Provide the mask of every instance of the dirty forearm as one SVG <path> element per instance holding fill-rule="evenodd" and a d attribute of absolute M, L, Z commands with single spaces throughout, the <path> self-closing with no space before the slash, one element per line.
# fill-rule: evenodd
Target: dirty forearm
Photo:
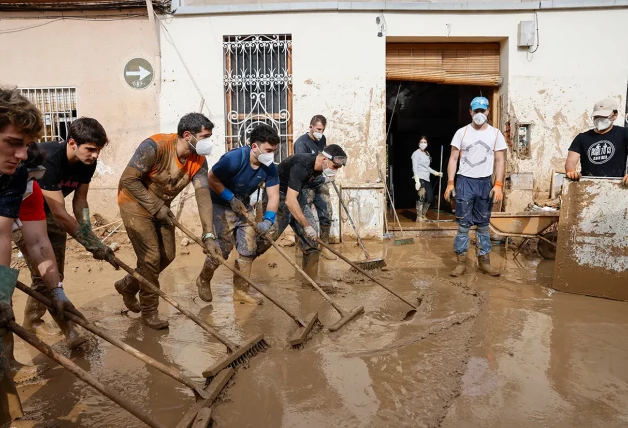
<path fill-rule="evenodd" d="M 195 178 L 193 182 L 200 220 L 202 225 L 203 234 L 213 231 L 213 206 L 209 189 L 206 179 L 204 180 L 198 180 Z M 208 176 L 206 171 L 202 174 L 206 177 Z"/>
<path fill-rule="evenodd" d="M 0 217 L 0 265 L 5 266 L 10 266 L 11 260 L 12 227 L 14 221 L 12 218 L 4 217 Z"/>
<path fill-rule="evenodd" d="M 81 223 L 85 221 L 89 221 L 89 219 L 84 219 L 84 209 L 89 208 L 88 203 L 86 199 L 78 198 L 73 198 L 72 204 L 74 216 L 77 222 Z"/>
<path fill-rule="evenodd" d="M 298 194 L 299 193 L 292 189 L 288 189 L 288 193 L 286 197 L 285 203 L 295 220 L 304 227 L 311 226 L 309 222 L 306 218 L 302 211 L 297 199 Z"/>
<path fill-rule="evenodd" d="M 576 152 L 572 151 L 570 151 L 569 150 L 567 159 L 565 165 L 565 170 L 566 172 L 571 170 L 575 171 L 578 163 L 580 159 L 580 154 Z"/>
<path fill-rule="evenodd" d="M 22 229 L 22 234 L 28 255 L 36 266 L 46 286 L 49 290 L 56 288 L 61 279 L 56 265 L 56 261 L 52 247 L 47 235 L 45 221 L 33 221 L 31 222 L 24 222 Z"/>
<path fill-rule="evenodd" d="M 495 177 L 496 181 L 499 181 L 503 183 L 504 179 L 505 171 L 505 155 L 504 151 L 497 151 L 499 152 L 495 152 Z"/>

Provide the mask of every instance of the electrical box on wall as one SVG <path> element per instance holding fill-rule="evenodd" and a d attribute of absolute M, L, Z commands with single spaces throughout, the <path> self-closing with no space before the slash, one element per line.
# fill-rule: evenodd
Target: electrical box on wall
<path fill-rule="evenodd" d="M 534 45 L 535 31 L 535 21 L 521 21 L 518 25 L 518 47 L 530 47 Z"/>

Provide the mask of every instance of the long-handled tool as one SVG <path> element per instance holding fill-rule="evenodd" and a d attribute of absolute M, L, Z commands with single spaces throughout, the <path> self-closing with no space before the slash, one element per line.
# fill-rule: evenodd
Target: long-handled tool
<path fill-rule="evenodd" d="M 238 270 L 228 265 L 225 259 L 217 255 L 215 255 L 220 263 L 224 265 L 231 271 L 247 282 L 248 284 L 292 318 L 301 328 L 295 333 L 289 341 L 292 347 L 297 348 L 301 347 L 306 340 L 309 333 L 318 320 L 318 313 L 316 312 L 309 314 L 305 321 L 297 315 L 293 313 L 270 296 L 257 285 L 244 275 Z M 180 230 L 205 250 L 202 240 L 196 236 L 188 229 L 179 222 L 173 219 L 173 222 Z M 209 374 L 213 373 L 213 369 L 208 369 L 203 374 Z"/>
<path fill-rule="evenodd" d="M 442 178 L 443 166 L 444 146 L 441 146 L 440 171 L 439 169 L 439 171 L 441 175 L 439 176 L 438 191 L 437 212 L 437 219 L 432 221 L 439 222 L 453 222 L 453 220 L 440 220 L 440 215 L 441 209 L 440 211 L 441 201 L 441 192 Z"/>
<path fill-rule="evenodd" d="M 249 358 L 254 356 L 268 348 L 269 344 L 264 339 L 264 335 L 258 335 L 242 344 L 237 344 L 231 341 L 212 327 L 191 312 L 184 308 L 167 294 L 144 278 L 136 271 L 114 256 L 108 261 L 113 265 L 118 265 L 137 280 L 141 286 L 150 292 L 158 295 L 171 305 L 190 319 L 211 335 L 213 336 L 226 346 L 229 353 L 213 365 L 215 374 L 211 376 L 205 376 L 206 371 L 203 374 L 207 379 L 206 383 L 209 384 L 215 375 L 221 370 L 227 367 L 231 367 L 236 368 L 245 363 Z"/>
<path fill-rule="evenodd" d="M 385 190 L 388 198 L 391 204 L 395 219 L 398 225 L 399 229 L 401 233 L 404 237 L 399 239 L 395 239 L 394 244 L 395 246 L 404 245 L 409 245 L 415 243 L 413 238 L 406 238 L 405 236 L 393 202 L 387 186 L 383 178 L 383 174 L 381 172 L 380 164 L 379 160 L 379 156 L 380 155 L 376 154 L 377 168 L 380 181 L 384 184 Z"/>
<path fill-rule="evenodd" d="M 364 270 L 362 269 L 353 262 L 352 262 L 340 253 L 331 248 L 326 244 L 319 239 L 318 240 L 319 244 L 330 250 L 333 253 L 347 263 L 354 269 L 361 273 L 370 279 L 374 282 L 379 285 L 409 306 L 413 308 L 405 314 L 403 320 L 405 321 L 411 319 L 417 313 L 418 307 L 414 305 L 391 289 L 376 279 Z"/>
<path fill-rule="evenodd" d="M 166 426 L 144 412 L 130 401 L 99 381 L 89 373 L 84 370 L 66 357 L 58 353 L 31 333 L 26 330 L 13 321 L 11 321 L 7 324 L 7 328 L 22 339 L 34 347 L 40 352 L 59 364 L 92 387 L 110 399 L 136 417 L 147 425 L 153 428 L 166 428 Z"/>
<path fill-rule="evenodd" d="M 339 190 L 334 181 L 331 181 L 332 184 L 338 196 L 340 202 L 355 232 L 359 243 L 365 255 L 366 259 L 367 260 L 354 262 L 356 265 L 360 265 L 369 270 L 384 268 L 386 264 L 384 260 L 380 258 L 372 258 L 369 254 L 361 238 L 356 226 L 342 197 Z"/>
<path fill-rule="evenodd" d="M 338 312 L 341 317 L 342 318 L 335 323 L 327 328 L 331 331 L 336 331 L 364 311 L 364 306 L 359 306 L 348 312 L 345 311 L 329 297 L 321 287 L 299 267 L 281 247 L 271 238 L 266 234 L 263 239 L 267 239 L 276 250 L 301 274 L 327 301 Z M 256 226 L 247 216 L 247 220 L 255 229 Z"/>
<path fill-rule="evenodd" d="M 115 346 L 149 365 L 192 389 L 196 397 L 206 399 L 208 398 L 206 391 L 202 389 L 202 385 L 198 384 L 186 376 L 174 367 L 163 364 L 109 334 L 106 330 L 98 327 L 92 323 L 72 312 L 65 310 L 64 314 L 66 318 L 105 340 Z M 41 303 L 50 309 L 52 305 L 50 299 L 38 292 L 18 281 L 15 287 Z"/>

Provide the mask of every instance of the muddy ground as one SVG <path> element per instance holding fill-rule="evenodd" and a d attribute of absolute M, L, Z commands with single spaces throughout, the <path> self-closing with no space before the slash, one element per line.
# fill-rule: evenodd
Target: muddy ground
<path fill-rule="evenodd" d="M 451 237 L 415 238 L 415 245 L 393 246 L 391 241 L 367 244 L 373 255 L 385 257 L 390 268 L 376 276 L 410 299 L 423 298 L 420 310 L 412 321 L 400 321 L 408 308 L 384 290 L 350 272 L 343 262 L 322 261 L 321 283 L 337 287 L 333 296 L 345 310 L 363 304 L 366 313 L 333 334 L 322 329 L 302 350 L 292 350 L 286 342 L 296 328 L 293 321 L 268 302 L 259 307 L 232 304 L 230 273 L 222 266 L 214 279 L 214 302 L 208 305 L 197 298 L 194 283 L 203 261 L 201 252 L 192 246 L 178 248 L 177 260 L 162 275 L 162 288 L 237 342 L 263 332 L 272 349 L 252 359 L 249 367 L 239 371 L 215 407 L 214 427 L 539 427 L 628 427 L 628 313 L 626 303 L 552 292 L 553 263 L 534 255 L 523 255 L 513 262 L 511 251 L 505 260 L 503 247 L 496 247 L 492 263 L 505 273 L 501 278 L 491 278 L 471 270 L 462 280 L 453 280 L 447 275 L 454 263 Z M 70 252 L 66 266 L 65 288 L 73 302 L 91 319 L 131 345 L 161 361 L 172 364 L 202 382 L 201 372 L 224 353 L 224 347 L 162 300 L 160 311 L 169 317 L 170 329 L 158 332 L 143 327 L 135 314 L 124 313 L 120 296 L 114 291 L 113 282 L 124 275 L 78 251 Z M 194 401 L 191 391 L 103 341 L 95 339 L 86 350 L 69 353 L 60 336 L 44 338 L 91 373 L 173 428 Z M 141 423 L 55 364 L 40 381 L 18 387 L 28 416 L 60 422 L 63 427 L 143 427 Z M 339 315 L 313 290 L 294 281 L 294 271 L 273 249 L 255 263 L 252 278 L 302 316 L 317 310 L 324 325 L 331 325 Z M 18 358 L 22 361 L 51 362 L 18 339 Z M 134 256 L 129 246 L 123 244 L 117 256 L 134 266 Z M 16 314 L 20 323 L 26 297 L 16 290 Z M 353 259 L 361 258 L 353 245 L 335 245 Z M 26 271 L 21 271 L 21 280 L 28 282 Z"/>

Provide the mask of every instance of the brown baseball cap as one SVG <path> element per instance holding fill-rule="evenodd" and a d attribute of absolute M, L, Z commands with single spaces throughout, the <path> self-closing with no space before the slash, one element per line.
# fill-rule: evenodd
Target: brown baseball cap
<path fill-rule="evenodd" d="M 618 111 L 618 105 L 616 101 L 612 99 L 606 99 L 596 103 L 593 110 L 592 117 L 601 116 L 607 117 L 614 113 L 612 111 Z"/>

